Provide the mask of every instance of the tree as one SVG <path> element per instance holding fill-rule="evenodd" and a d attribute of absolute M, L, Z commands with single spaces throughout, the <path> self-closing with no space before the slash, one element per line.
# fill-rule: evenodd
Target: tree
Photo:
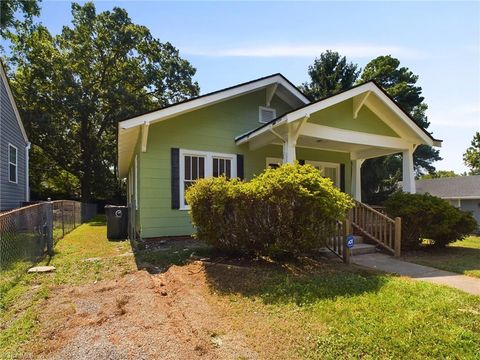
<path fill-rule="evenodd" d="M 302 91 L 312 100 L 317 100 L 337 93 L 347 89 L 351 88 L 357 79 L 360 72 L 357 65 L 352 63 L 347 63 L 346 57 L 341 57 L 338 52 L 328 50 L 321 54 L 320 57 L 315 59 L 313 64 L 309 66 L 308 71 L 310 78 L 310 82 L 305 82 L 301 87 Z"/>
<path fill-rule="evenodd" d="M 413 74 L 407 67 L 400 67 L 400 61 L 390 55 L 376 57 L 366 65 L 360 78 L 360 82 L 375 80 L 413 119 L 422 129 L 428 129 L 429 123 L 425 113 L 428 107 L 421 95 L 422 90 L 420 86 L 417 86 L 418 76 Z M 362 188 L 364 200 L 368 202 L 378 202 L 383 200 L 397 188 L 393 185 L 400 179 L 401 159 L 399 155 L 391 155 L 382 160 L 376 159 L 368 159 L 363 165 L 363 174 L 369 175 L 362 177 Z M 441 159 L 438 151 L 427 145 L 420 145 L 414 153 L 414 163 L 417 177 L 426 172 L 430 173 L 435 170 L 432 163 Z M 384 163 L 382 167 L 378 168 L 378 162 Z"/>
<path fill-rule="evenodd" d="M 0 0 L 0 36 L 5 37 L 7 33 L 8 28 L 16 26 L 19 22 L 14 16 L 16 11 L 23 13 L 25 20 L 31 20 L 33 16 L 38 16 L 40 12 L 40 8 L 39 4 L 40 0 Z"/>
<path fill-rule="evenodd" d="M 470 175 L 480 175 L 480 132 L 476 132 L 472 140 L 471 145 L 466 151 L 463 155 L 463 160 L 465 164 L 470 168 Z"/>
<path fill-rule="evenodd" d="M 427 179 L 432 179 L 445 178 L 461 176 L 460 174 L 457 174 L 453 171 L 445 170 L 439 170 L 434 172 L 420 176 L 421 181 L 422 180 Z"/>
<path fill-rule="evenodd" d="M 63 170 L 79 179 L 82 199 L 87 202 L 93 198 L 110 198 L 119 194 L 121 185 L 116 176 L 116 134 L 118 121 L 133 115 L 185 99 L 198 94 L 198 84 L 191 79 L 196 70 L 185 60 L 180 57 L 177 49 L 168 42 L 163 43 L 153 37 L 147 28 L 133 23 L 124 9 L 117 8 L 97 14 L 93 2 L 82 5 L 72 3 L 73 26 L 64 26 L 60 34 L 53 37 L 43 25 L 24 27 L 12 38 L 12 54 L 9 60 L 14 69 L 12 85 L 29 138 L 36 145 Z"/>

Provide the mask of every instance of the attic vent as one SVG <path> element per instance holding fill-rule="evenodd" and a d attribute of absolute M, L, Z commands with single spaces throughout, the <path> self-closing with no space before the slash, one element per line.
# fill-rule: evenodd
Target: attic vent
<path fill-rule="evenodd" d="M 259 122 L 264 123 L 266 123 L 276 118 L 276 110 L 271 108 L 263 107 L 259 107 Z"/>

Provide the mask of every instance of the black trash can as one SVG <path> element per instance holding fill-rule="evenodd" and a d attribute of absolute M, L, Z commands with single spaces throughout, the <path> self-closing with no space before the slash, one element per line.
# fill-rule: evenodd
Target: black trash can
<path fill-rule="evenodd" d="M 122 240 L 128 238 L 128 206 L 105 205 L 105 211 L 107 222 L 107 238 L 110 240 Z"/>

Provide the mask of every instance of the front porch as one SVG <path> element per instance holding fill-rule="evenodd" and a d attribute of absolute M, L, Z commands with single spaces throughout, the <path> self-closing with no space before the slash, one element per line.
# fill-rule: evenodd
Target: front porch
<path fill-rule="evenodd" d="M 280 145 L 283 149 L 282 163 L 292 163 L 296 161 L 308 161 L 308 159 L 299 158 L 297 153 L 299 149 L 314 149 L 341 153 L 349 159 L 349 187 L 344 189 L 357 201 L 361 201 L 361 169 L 363 162 L 367 159 L 398 153 L 402 153 L 402 187 L 405 192 L 415 193 L 413 152 L 421 144 L 440 146 L 442 142 L 434 139 L 422 129 L 391 99 L 372 81 L 328 98 L 309 104 L 272 121 L 248 133 L 235 138 L 237 145 L 247 144 L 252 151 L 271 144 Z"/>

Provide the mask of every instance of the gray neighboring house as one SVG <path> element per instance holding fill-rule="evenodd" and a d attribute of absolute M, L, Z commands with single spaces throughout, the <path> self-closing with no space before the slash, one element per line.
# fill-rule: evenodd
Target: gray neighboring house
<path fill-rule="evenodd" d="M 11 91 L 4 67 L 0 61 L 0 211 L 10 210 L 21 206 L 22 202 L 29 201 L 29 151 L 30 145 Z"/>
<path fill-rule="evenodd" d="M 416 180 L 416 189 L 418 193 L 429 193 L 433 195 L 449 201 L 453 205 L 463 210 L 472 212 L 480 226 L 480 175 L 476 175 L 474 176 L 460 176 L 456 177 L 432 179 L 420 180 Z"/>

